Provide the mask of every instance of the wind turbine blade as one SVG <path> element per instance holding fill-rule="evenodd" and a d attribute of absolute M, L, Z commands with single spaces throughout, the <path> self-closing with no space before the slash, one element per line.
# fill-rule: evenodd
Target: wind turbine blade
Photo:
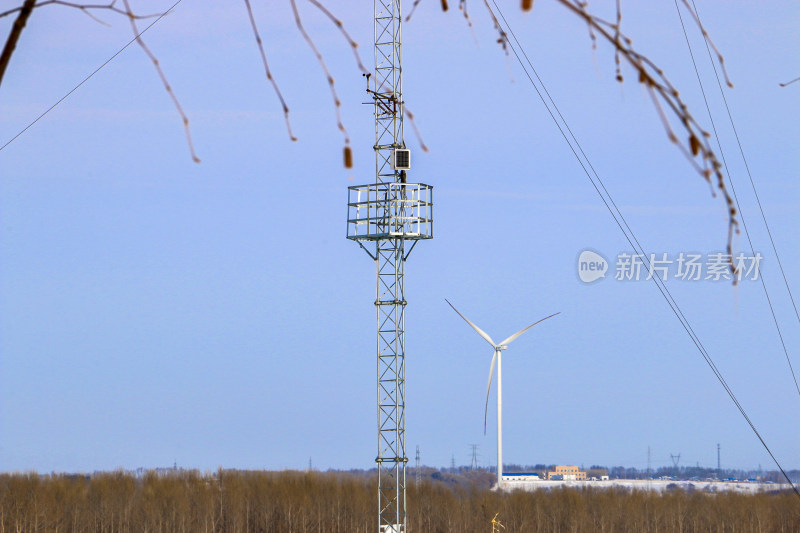
<path fill-rule="evenodd" d="M 498 352 L 497 353 L 497 349 L 495 349 L 491 363 L 490 369 L 490 373 L 488 382 L 486 402 L 485 410 L 484 431 L 485 436 L 486 434 L 487 423 L 488 409 L 488 404 L 490 392 L 491 385 L 493 377 L 494 370 Z"/>
<path fill-rule="evenodd" d="M 556 315 L 560 314 L 560 312 L 557 312 L 534 323 L 514 334 L 500 343 L 501 346 L 510 344 L 513 341 L 529 329 L 538 324 Z"/>
<path fill-rule="evenodd" d="M 489 336 L 482 330 L 462 314 L 446 299 L 446 301 L 462 319 L 463 319 L 482 337 L 494 347 L 496 348 L 497 346 Z"/>

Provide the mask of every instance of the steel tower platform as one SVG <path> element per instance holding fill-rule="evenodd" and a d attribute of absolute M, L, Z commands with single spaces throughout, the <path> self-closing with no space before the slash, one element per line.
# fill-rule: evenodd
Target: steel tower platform
<path fill-rule="evenodd" d="M 376 287 L 378 427 L 378 524 L 380 533 L 407 533 L 406 510 L 406 466 L 408 462 L 405 440 L 405 342 L 404 315 L 406 303 L 404 289 L 404 264 L 416 243 L 433 237 L 432 200 L 432 187 L 422 183 L 407 183 L 406 173 L 410 168 L 410 156 L 403 139 L 403 123 L 401 21 L 401 0 L 374 0 L 375 64 L 372 85 L 368 77 L 368 89 L 374 103 L 376 168 L 374 184 L 348 187 L 347 238 L 356 241 L 376 263 Z"/>

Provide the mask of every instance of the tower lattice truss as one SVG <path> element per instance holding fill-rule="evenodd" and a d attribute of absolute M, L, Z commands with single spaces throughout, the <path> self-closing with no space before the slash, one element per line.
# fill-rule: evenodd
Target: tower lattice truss
<path fill-rule="evenodd" d="M 348 187 L 348 223 L 347 238 L 358 242 L 376 264 L 377 383 L 378 441 L 378 521 L 380 533 L 406 533 L 406 468 L 408 461 L 405 438 L 405 336 L 404 315 L 406 306 L 404 280 L 405 261 L 418 241 L 432 238 L 432 187 L 422 183 L 408 183 L 407 173 L 411 168 L 410 154 L 403 141 L 402 53 L 401 0 L 374 0 L 375 59 L 374 72 L 368 88 L 374 103 L 375 131 L 375 181 L 371 184 Z"/>

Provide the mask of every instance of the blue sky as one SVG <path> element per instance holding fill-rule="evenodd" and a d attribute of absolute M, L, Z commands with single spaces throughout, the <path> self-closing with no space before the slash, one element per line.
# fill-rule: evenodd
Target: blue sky
<path fill-rule="evenodd" d="M 346 186 L 374 181 L 374 124 L 360 72 L 339 33 L 308 4 L 300 2 L 308 30 L 324 53 L 343 103 L 341 112 L 353 144 L 355 167 L 342 168 L 342 144 L 325 78 L 293 22 L 289 2 L 254 3 L 272 69 L 288 101 L 297 142 L 289 141 L 277 99 L 265 78 L 243 4 L 185 1 L 146 34 L 188 116 L 201 164 L 192 163 L 177 114 L 146 56 L 133 45 L 0 154 L 0 470 L 77 471 L 177 464 L 195 468 L 306 468 L 370 468 L 376 455 L 374 263 L 345 236 Z M 649 445 L 654 467 L 670 464 L 669 454 L 681 453 L 681 464 L 716 465 L 716 444 L 721 443 L 723 467 L 772 468 L 770 460 L 650 281 L 578 281 L 577 256 L 588 247 L 610 259 L 630 249 L 511 56 L 503 55 L 481 2 L 471 2 L 472 29 L 455 9 L 442 14 L 438 2 L 427 1 L 404 27 L 405 98 L 431 151 L 424 154 L 407 127 L 413 165 L 408 179 L 434 185 L 435 238 L 416 247 L 406 266 L 407 328 L 407 447 L 429 465 L 469 464 L 471 443 L 480 444 L 481 464 L 494 464 L 495 439 L 483 434 L 483 404 L 491 350 L 445 303 L 444 298 L 497 339 L 557 310 L 562 313 L 518 339 L 504 356 L 504 458 L 506 462 L 646 466 Z M 647 251 L 713 253 L 725 249 L 726 209 L 667 138 L 649 97 L 629 70 L 622 86 L 614 80 L 613 54 L 602 41 L 594 51 L 585 25 L 554 2 L 541 1 L 527 14 L 515 2 L 500 4 L 590 158 Z M 699 6 L 708 30 L 724 56 L 735 88 L 725 92 L 789 281 L 797 297 L 800 256 L 797 233 L 799 85 L 777 86 L 800 75 L 800 6 L 794 2 L 709 2 Z M 669 280 L 667 284 L 774 454 L 789 468 L 800 468 L 800 402 L 760 284 Z M 49 7 L 32 16 L 0 89 L 0 145 L 10 139 L 131 39 L 126 20 L 108 15 L 109 28 L 67 8 Z M 733 177 L 793 363 L 800 371 L 800 333 L 696 27 L 688 28 Z M 673 2 L 624 3 L 623 27 L 640 50 L 664 68 L 702 125 L 710 127 Z M 329 2 L 371 65 L 372 12 L 343 2 Z M 599 12 L 613 18 L 613 2 L 596 2 Z M 6 36 L 11 20 L 0 19 L 0 35 Z M 751 252 L 742 234 L 736 249 Z"/>

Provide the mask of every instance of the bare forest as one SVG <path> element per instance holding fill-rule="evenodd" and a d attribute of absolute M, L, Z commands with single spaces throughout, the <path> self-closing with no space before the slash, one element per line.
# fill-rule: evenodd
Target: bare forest
<path fill-rule="evenodd" d="M 123 472 L 81 475 L 0 474 L 0 533 L 71 532 L 121 533 L 132 532 L 213 532 L 360 533 L 374 530 L 375 479 L 367 475 L 336 472 L 301 472 L 221 471 L 210 473 L 178 470 L 165 473 L 149 472 L 139 476 Z M 491 531 L 491 520 L 496 514 L 507 532 L 743 532 L 796 532 L 800 521 L 800 510 L 794 493 L 775 493 L 752 495 L 673 491 L 665 494 L 608 490 L 566 490 L 501 493 L 486 489 L 479 475 L 471 483 L 455 485 L 427 478 L 416 486 L 413 479 L 409 480 L 408 530 L 429 533 L 474 533 Z"/>

